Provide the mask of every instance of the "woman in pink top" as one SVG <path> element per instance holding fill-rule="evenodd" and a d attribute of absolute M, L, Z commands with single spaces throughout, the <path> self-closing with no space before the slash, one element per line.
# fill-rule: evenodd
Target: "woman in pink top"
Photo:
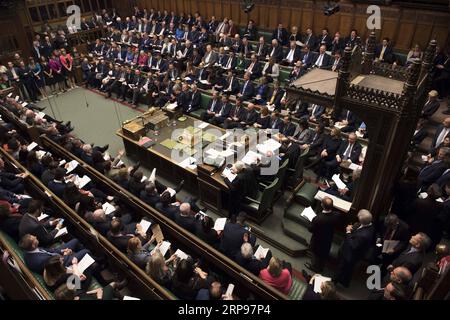
<path fill-rule="evenodd" d="M 62 66 L 63 74 L 67 79 L 69 85 L 71 89 L 75 88 L 75 80 L 73 66 L 73 60 L 70 54 L 65 52 L 67 51 L 63 48 L 64 49 L 61 49 L 60 61 Z"/>
<path fill-rule="evenodd" d="M 138 60 L 138 64 L 140 69 L 141 69 L 145 66 L 147 65 L 148 59 L 148 55 L 142 50 L 141 49 L 140 54 Z"/>
<path fill-rule="evenodd" d="M 288 296 L 289 292 L 292 285 L 292 278 L 288 269 L 284 268 L 283 270 L 281 261 L 275 257 L 270 258 L 269 266 L 265 269 L 261 269 L 259 276 L 264 282 L 273 287 L 277 289 Z"/>

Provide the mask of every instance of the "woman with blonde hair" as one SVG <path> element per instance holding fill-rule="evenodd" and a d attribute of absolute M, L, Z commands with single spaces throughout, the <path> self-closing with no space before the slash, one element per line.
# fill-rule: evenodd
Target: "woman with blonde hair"
<path fill-rule="evenodd" d="M 154 280 L 159 284 L 166 287 L 169 287 L 172 281 L 172 273 L 168 266 L 169 263 L 175 260 L 176 256 L 173 255 L 166 261 L 160 250 L 156 249 L 152 254 L 148 260 L 146 267 L 146 273 Z"/>
<path fill-rule="evenodd" d="M 143 245 L 139 237 L 133 237 L 128 240 L 127 252 L 127 256 L 136 264 L 143 269 L 147 266 L 147 262 L 151 255 L 150 251 L 150 247 L 156 240 L 153 235 L 150 240 Z"/>
<path fill-rule="evenodd" d="M 272 257 L 269 262 L 269 266 L 266 268 L 261 270 L 259 276 L 265 283 L 277 289 L 283 293 L 287 295 L 292 285 L 292 278 L 290 273 L 288 269 L 283 267 L 282 262 L 276 257 Z"/>

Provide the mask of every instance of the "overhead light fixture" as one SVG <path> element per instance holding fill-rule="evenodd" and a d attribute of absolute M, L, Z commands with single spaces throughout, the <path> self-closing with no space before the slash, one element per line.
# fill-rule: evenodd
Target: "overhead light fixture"
<path fill-rule="evenodd" d="M 340 11 L 340 7 L 338 3 L 339 2 L 329 1 L 325 4 L 324 8 L 324 12 L 323 10 L 325 16 L 330 16 Z"/>
<path fill-rule="evenodd" d="M 249 13 L 254 7 L 254 3 L 250 0 L 245 0 L 242 6 L 245 13 Z"/>

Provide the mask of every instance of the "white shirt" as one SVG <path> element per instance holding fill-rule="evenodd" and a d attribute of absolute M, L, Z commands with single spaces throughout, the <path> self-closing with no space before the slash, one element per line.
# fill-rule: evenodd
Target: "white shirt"
<path fill-rule="evenodd" d="M 323 62 L 324 54 L 320 54 L 318 58 L 315 63 L 316 66 L 321 67 Z"/>
<path fill-rule="evenodd" d="M 288 54 L 286 58 L 287 61 L 292 62 L 292 61 L 294 57 L 294 55 L 295 49 L 291 49 Z"/>

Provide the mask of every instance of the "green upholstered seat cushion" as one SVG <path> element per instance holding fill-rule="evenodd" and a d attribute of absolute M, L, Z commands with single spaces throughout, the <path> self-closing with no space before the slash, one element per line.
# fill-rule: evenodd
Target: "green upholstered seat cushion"
<path fill-rule="evenodd" d="M 310 183 L 306 183 L 296 192 L 295 196 L 296 200 L 301 204 L 305 206 L 311 206 L 314 202 L 314 197 L 316 194 L 318 190 L 318 186 L 315 185 Z"/>
<path fill-rule="evenodd" d="M 290 300 L 301 300 L 308 287 L 308 286 L 305 282 L 301 281 L 296 278 L 292 278 L 293 282 L 290 290 L 288 296 Z"/>

